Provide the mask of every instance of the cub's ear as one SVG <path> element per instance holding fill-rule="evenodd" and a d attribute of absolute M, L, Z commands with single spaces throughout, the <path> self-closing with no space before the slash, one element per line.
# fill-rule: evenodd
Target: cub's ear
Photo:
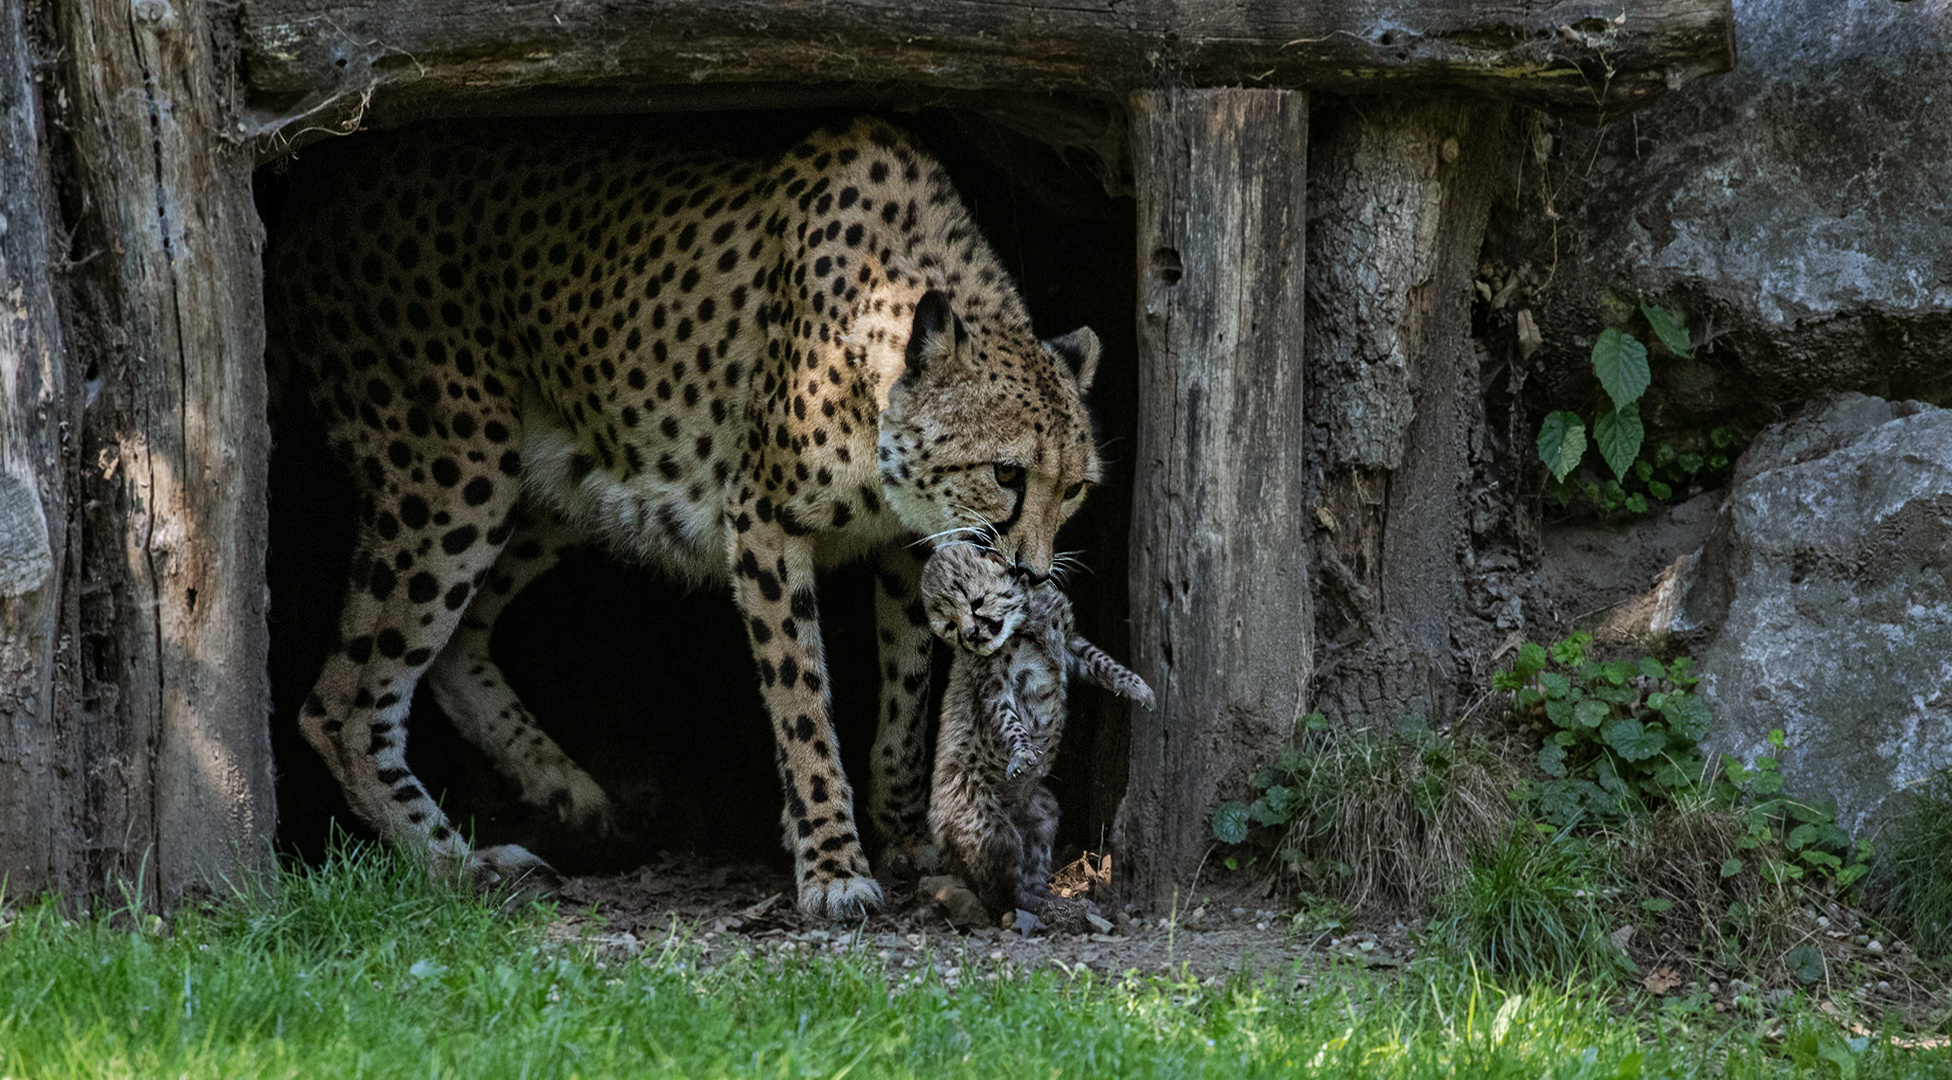
<path fill-rule="evenodd" d="M 929 290 L 917 301 L 909 339 L 904 353 L 905 369 L 900 380 L 902 384 L 912 384 L 928 368 L 949 358 L 966 336 L 966 331 L 954 313 L 945 294 L 937 290 Z"/>
<path fill-rule="evenodd" d="M 1086 326 L 1060 337 L 1045 340 L 1042 344 L 1064 363 L 1074 375 L 1081 395 L 1087 392 L 1093 380 L 1101 353 L 1101 346 L 1098 336 Z"/>

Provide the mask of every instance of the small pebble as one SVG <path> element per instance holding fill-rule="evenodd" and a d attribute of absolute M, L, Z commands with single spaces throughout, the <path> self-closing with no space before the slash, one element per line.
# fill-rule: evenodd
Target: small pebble
<path fill-rule="evenodd" d="M 1866 944 L 1866 950 L 1873 954 L 1880 954 L 1884 952 L 1884 947 L 1880 941 L 1873 939 Z"/>
<path fill-rule="evenodd" d="M 1831 924 L 1830 920 L 1827 916 L 1819 915 L 1815 921 L 1818 926 L 1822 928 L 1828 928 Z"/>
<path fill-rule="evenodd" d="M 1892 988 L 1892 984 L 1888 981 L 1879 980 L 1876 984 L 1877 990 L 1882 993 L 1889 993 Z"/>
<path fill-rule="evenodd" d="M 1231 915 L 1236 918 L 1244 917 L 1247 913 L 1245 907 L 1235 907 L 1231 909 Z"/>

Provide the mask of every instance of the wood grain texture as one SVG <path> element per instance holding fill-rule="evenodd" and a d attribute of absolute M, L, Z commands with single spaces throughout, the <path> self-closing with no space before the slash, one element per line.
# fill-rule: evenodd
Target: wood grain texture
<path fill-rule="evenodd" d="M 69 61 L 58 70 L 60 153 L 68 157 L 66 207 L 82 260 L 69 278 L 73 294 L 67 322 L 70 363 L 88 372 L 88 404 L 72 450 L 81 462 L 71 554 L 81 565 L 75 656 L 83 683 L 74 714 L 83 789 L 68 811 L 82 823 L 90 890 L 137 879 L 162 900 L 268 863 L 275 812 L 270 754 L 265 578 L 267 433 L 259 227 L 250 192 L 251 159 L 231 115 L 232 59 L 211 4 L 192 0 L 73 0 L 55 7 L 54 33 Z"/>
<path fill-rule="evenodd" d="M 1176 86 L 1234 86 L 1488 95 L 1579 117 L 1603 119 L 1639 107 L 1690 79 L 1728 70 L 1735 60 L 1731 0 L 1302 0 L 1078 0 L 1060 5 L 1014 0 L 562 0 L 246 0 L 240 19 L 254 135 L 344 120 L 350 111 L 441 111 L 440 104 L 527 88 L 610 89 L 615 109 L 783 106 L 821 98 L 823 87 L 899 84 L 961 90 L 1011 89 L 1118 98 L 1135 91 Z"/>
<path fill-rule="evenodd" d="M 1455 715 L 1460 687 L 1479 685 L 1491 673 L 1490 657 L 1503 635 L 1483 615 L 1471 587 L 1493 571 L 1473 560 L 1473 529 L 1487 491 L 1474 490 L 1474 466 L 1485 462 L 1483 352 L 1472 330 L 1472 286 L 1492 199 L 1511 184 L 1512 149 L 1520 133 L 1507 106 L 1488 102 L 1416 102 L 1367 99 L 1316 115 L 1311 146 L 1308 360 L 1315 469 L 1309 525 L 1317 572 L 1319 668 L 1314 705 L 1337 724 L 1387 726 L 1405 719 L 1439 720 Z"/>
<path fill-rule="evenodd" d="M 1133 711 L 1129 785 L 1113 836 L 1122 897 L 1160 907 L 1189 888 L 1210 839 L 1206 818 L 1217 801 L 1241 793 L 1249 774 L 1287 744 L 1303 711 L 1313 649 L 1304 495 L 1303 275 L 1308 122 L 1306 94 L 1279 90 L 1174 90 L 1133 95 L 1140 272 L 1138 437 L 1130 545 L 1133 667 L 1158 693 L 1156 709 Z"/>
<path fill-rule="evenodd" d="M 77 418 L 56 298 L 56 270 L 50 241 L 55 204 L 45 146 L 46 121 L 34 77 L 35 51 L 28 35 L 23 3 L 0 0 L 0 143 L 9 149 L 0 156 L 0 879 L 9 879 L 11 896 L 81 882 L 77 824 L 70 814 L 78 777 L 73 741 L 63 735 L 73 721 L 57 709 L 73 698 L 73 669 L 64 653 L 63 583 L 70 503 L 62 443 Z"/>

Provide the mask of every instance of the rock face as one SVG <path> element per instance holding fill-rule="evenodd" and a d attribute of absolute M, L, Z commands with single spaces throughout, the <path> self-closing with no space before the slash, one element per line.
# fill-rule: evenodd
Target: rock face
<path fill-rule="evenodd" d="M 1716 527 L 1691 569 L 1672 632 L 1708 641 L 1696 654 L 1716 720 L 1708 748 L 1751 761 L 1766 752 L 1769 730 L 1783 728 L 1789 747 L 1779 758 L 1788 792 L 1835 801 L 1843 827 L 1864 835 L 1892 809 L 1891 795 L 1952 762 L 1952 411 L 1849 394 L 1763 431 L 1740 462 Z"/>
<path fill-rule="evenodd" d="M 1558 397 L 1584 394 L 1583 359 L 1598 331 L 1620 316 L 1604 297 L 1660 296 L 1683 311 L 1697 338 L 1714 338 L 1695 360 L 1661 363 L 1656 372 L 1657 421 L 1679 425 L 1839 389 L 1943 400 L 1952 383 L 1952 218 L 1952 63 L 1952 4 L 1944 0 L 1748 0 L 1735 6 L 1740 57 L 1735 72 L 1694 85 L 1602 130 L 1539 128 L 1526 167 L 1530 185 L 1514 228 L 1532 233 L 1524 255 L 1535 267 L 1553 266 L 1554 282 L 1538 303 L 1546 381 Z"/>

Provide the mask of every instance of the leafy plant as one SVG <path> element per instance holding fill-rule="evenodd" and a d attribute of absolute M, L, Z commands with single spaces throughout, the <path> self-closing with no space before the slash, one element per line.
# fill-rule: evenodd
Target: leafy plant
<path fill-rule="evenodd" d="M 1586 657 L 1591 634 L 1577 633 L 1547 648 L 1530 642 L 1522 645 L 1512 668 L 1494 674 L 1494 688 L 1515 692 L 1517 712 L 1542 724 L 1547 732 L 1536 762 L 1549 779 L 1531 785 L 1523 794 L 1546 821 L 1558 826 L 1613 819 L 1664 802 L 1701 782 L 1704 764 L 1697 746 L 1708 730 L 1710 715 L 1707 704 L 1691 692 L 1696 682 L 1688 657 L 1666 663 L 1651 657 L 1601 662 Z"/>
<path fill-rule="evenodd" d="M 1717 427 L 1710 432 L 1707 446 L 1679 449 L 1667 442 L 1645 454 L 1646 434 L 1637 406 L 1652 380 L 1648 346 L 1617 325 L 1601 332 L 1590 354 L 1591 365 L 1605 396 L 1589 424 L 1579 413 L 1568 410 L 1553 411 L 1542 420 L 1537 442 L 1538 455 L 1553 477 L 1547 491 L 1564 507 L 1578 494 L 1605 513 L 1623 509 L 1635 514 L 1645 513 L 1652 502 L 1668 500 L 1688 484 L 1725 471 L 1743 439 L 1733 427 Z M 1650 333 L 1673 356 L 1686 358 L 1693 346 L 1676 312 L 1642 298 L 1636 306 Z M 1596 448 L 1612 476 L 1575 482 L 1570 478 L 1581 466 L 1589 445 Z"/>
<path fill-rule="evenodd" d="M 1828 803 L 1783 797 L 1779 759 L 1773 755 L 1759 756 L 1753 765 L 1745 765 L 1730 755 L 1721 755 L 1722 774 L 1713 787 L 1715 798 L 1728 807 L 1741 809 L 1747 831 L 1736 845 L 1747 852 L 1762 849 L 1772 840 L 1780 842 L 1780 855 L 1772 850 L 1759 856 L 1758 867 L 1764 879 L 1780 885 L 1795 881 L 1827 885 L 1838 893 L 1851 887 L 1868 873 L 1875 850 L 1870 840 L 1853 841 L 1835 821 L 1835 808 Z M 1736 855 L 1723 862 L 1722 874 L 1729 877 L 1741 871 L 1745 859 Z M 1768 744 L 1780 753 L 1787 745 L 1783 729 L 1773 729 L 1768 736 Z"/>

